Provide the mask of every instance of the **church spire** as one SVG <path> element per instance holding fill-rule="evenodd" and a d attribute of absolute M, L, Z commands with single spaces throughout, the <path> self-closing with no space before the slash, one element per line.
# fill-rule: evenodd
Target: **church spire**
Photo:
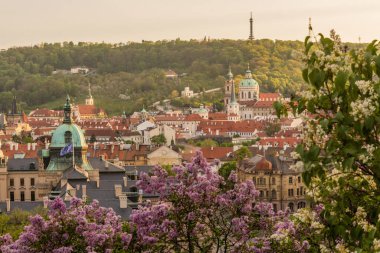
<path fill-rule="evenodd" d="M 229 64 L 229 71 L 227 75 L 229 81 L 231 81 L 233 79 L 233 75 L 231 70 L 231 66 Z"/>
<path fill-rule="evenodd" d="M 236 99 L 235 88 L 234 83 L 232 80 L 231 93 L 231 98 L 230 103 L 236 103 Z"/>
<path fill-rule="evenodd" d="M 252 40 L 250 41 L 254 40 L 253 31 L 253 22 L 252 11 L 251 14 L 249 21 L 250 23 L 250 31 L 249 40 Z"/>
<path fill-rule="evenodd" d="M 12 115 L 16 115 L 17 113 L 17 102 L 15 94 L 13 97 L 11 112 Z"/>
<path fill-rule="evenodd" d="M 88 84 L 89 98 L 92 98 L 91 89 L 91 85 L 89 82 Z"/>
<path fill-rule="evenodd" d="M 71 114 L 71 108 L 70 99 L 69 95 L 67 95 L 66 102 L 64 106 L 64 118 L 63 123 L 66 124 L 70 124 L 72 123 Z"/>
<path fill-rule="evenodd" d="M 309 17 L 308 33 L 308 37 L 309 35 L 311 38 L 312 34 L 312 28 L 311 21 L 311 17 Z"/>

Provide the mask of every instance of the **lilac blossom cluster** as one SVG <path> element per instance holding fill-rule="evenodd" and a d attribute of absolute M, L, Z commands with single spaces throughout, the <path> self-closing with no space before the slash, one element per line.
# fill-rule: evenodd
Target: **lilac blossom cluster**
<path fill-rule="evenodd" d="M 68 208 L 60 197 L 49 203 L 50 209 L 46 218 L 36 215 L 30 219 L 30 223 L 16 242 L 8 235 L 0 237 L 0 251 L 6 253 L 23 252 L 27 253 L 42 252 L 67 253 L 80 252 L 238 252 L 270 253 L 275 252 L 306 252 L 311 247 L 304 234 L 312 234 L 309 228 L 312 222 L 317 223 L 316 218 L 319 214 L 305 212 L 296 219 L 292 219 L 289 210 L 274 212 L 272 204 L 255 201 L 259 194 L 252 181 L 239 182 L 237 174 L 233 171 L 227 181 L 212 170 L 199 151 L 190 163 L 184 166 L 174 166 L 171 173 L 159 166 L 155 167 L 152 175 L 142 174 L 137 186 L 145 192 L 157 194 L 159 198 L 158 202 L 145 204 L 133 211 L 128 222 L 123 223 L 112 209 L 102 208 L 96 200 L 88 205 L 75 197 Z"/>
<path fill-rule="evenodd" d="M 233 171 L 227 181 L 212 170 L 199 151 L 190 163 L 184 166 L 175 166 L 172 174 L 159 166 L 155 168 L 152 175 L 142 174 L 138 186 L 147 193 L 154 193 L 159 195 L 160 199 L 159 203 L 149 204 L 134 211 L 131 216 L 131 222 L 135 228 L 136 236 L 133 247 L 142 251 L 151 252 L 248 252 L 278 252 L 284 250 L 295 252 L 306 252 L 309 247 L 308 241 L 300 238 L 296 233 L 297 225 L 290 218 L 290 212 L 274 212 L 271 203 L 256 202 L 256 198 L 259 194 L 252 181 L 238 182 L 237 174 Z M 275 233 L 286 237 L 289 243 L 278 243 Z M 283 234 L 285 228 L 291 229 L 288 234 Z"/>
<path fill-rule="evenodd" d="M 122 222 L 120 217 L 111 209 L 100 207 L 98 202 L 95 200 L 90 204 L 83 203 L 81 199 L 72 198 L 69 208 L 60 197 L 49 203 L 49 208 L 48 217 L 44 218 L 39 215 L 36 215 L 30 218 L 30 225 L 26 226 L 19 238 L 15 241 L 8 235 L 0 236 L 0 251 L 4 253 L 25 253 L 44 252 L 63 253 L 86 252 L 112 252 L 116 249 L 122 250 L 127 249 L 131 239 L 131 235 L 122 231 Z"/>

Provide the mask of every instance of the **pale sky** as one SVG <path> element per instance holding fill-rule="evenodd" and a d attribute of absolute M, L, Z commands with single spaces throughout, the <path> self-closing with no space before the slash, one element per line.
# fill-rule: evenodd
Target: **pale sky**
<path fill-rule="evenodd" d="M 308 18 L 311 16 L 314 32 L 327 34 L 333 27 L 341 36 L 343 41 L 357 42 L 360 35 L 362 43 L 376 39 L 380 39 L 380 0 L 140 0 L 136 1 L 126 0 L 0 0 L 0 49 L 16 46 L 28 46 L 44 42 L 82 41 L 93 42 L 125 42 L 130 41 L 174 39 L 202 39 L 205 35 L 214 38 L 247 39 L 249 35 L 249 17 L 252 10 L 254 18 L 254 36 L 259 39 L 264 38 L 287 40 L 303 40 L 307 34 Z"/>

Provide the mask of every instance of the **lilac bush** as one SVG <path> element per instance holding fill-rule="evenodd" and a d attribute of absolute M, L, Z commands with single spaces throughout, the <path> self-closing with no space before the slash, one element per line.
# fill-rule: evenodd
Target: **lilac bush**
<path fill-rule="evenodd" d="M 150 203 L 134 211 L 131 216 L 131 225 L 135 230 L 135 237 L 131 246 L 135 251 L 154 252 L 261 252 L 305 252 L 308 248 L 308 241 L 304 240 L 294 232 L 299 227 L 291 219 L 288 211 L 275 213 L 270 203 L 257 202 L 256 198 L 259 194 L 252 181 L 238 182 L 237 175 L 233 171 L 227 181 L 212 170 L 199 151 L 190 163 L 184 166 L 177 166 L 173 168 L 174 176 L 170 175 L 166 170 L 159 166 L 155 167 L 152 175 L 142 174 L 138 185 L 144 192 L 158 194 L 160 200 L 156 203 Z M 286 235 L 290 243 L 279 243 L 278 238 L 271 236 L 276 233 L 281 234 L 280 226 L 292 227 L 292 231 Z"/>
<path fill-rule="evenodd" d="M 123 232 L 121 218 L 112 209 L 100 207 L 98 202 L 95 199 L 91 204 L 87 205 L 77 198 L 72 199 L 68 208 L 60 197 L 49 203 L 49 208 L 48 217 L 45 219 L 38 214 L 30 218 L 30 225 L 26 226 L 19 238 L 15 241 L 8 235 L 0 237 L 0 250 L 4 253 L 31 253 L 44 252 L 63 253 L 86 252 L 112 252 L 127 249 L 131 239 L 131 235 Z"/>

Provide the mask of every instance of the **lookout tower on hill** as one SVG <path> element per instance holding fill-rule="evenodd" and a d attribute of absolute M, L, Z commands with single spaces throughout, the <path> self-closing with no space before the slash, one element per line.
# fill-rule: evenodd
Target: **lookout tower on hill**
<path fill-rule="evenodd" d="M 251 14 L 249 21 L 250 23 L 250 32 L 249 39 L 250 41 L 254 40 L 253 29 L 253 22 L 252 11 Z"/>

